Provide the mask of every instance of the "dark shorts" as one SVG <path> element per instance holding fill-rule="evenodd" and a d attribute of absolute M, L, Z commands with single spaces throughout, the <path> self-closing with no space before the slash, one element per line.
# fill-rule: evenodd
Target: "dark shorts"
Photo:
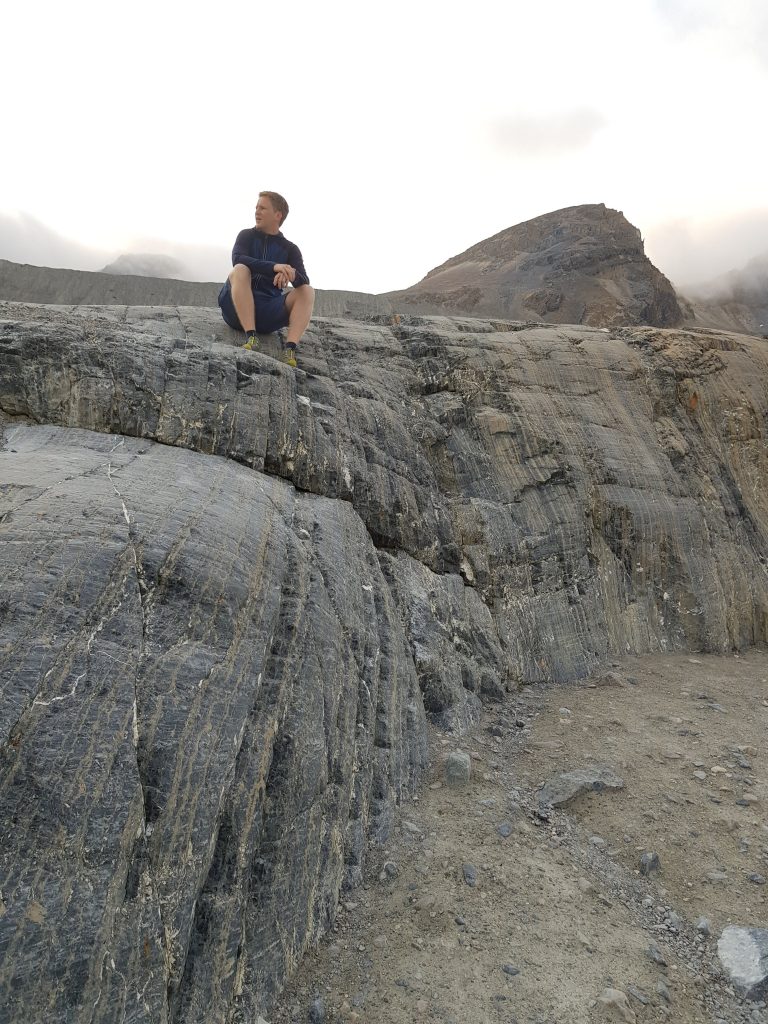
<path fill-rule="evenodd" d="M 269 334 L 287 326 L 289 321 L 289 315 L 285 305 L 285 296 L 281 294 L 275 295 L 269 295 L 253 290 L 256 318 L 256 331 L 261 334 Z M 243 330 L 232 301 L 230 281 L 227 281 L 219 292 L 218 302 L 224 320 L 233 330 Z"/>

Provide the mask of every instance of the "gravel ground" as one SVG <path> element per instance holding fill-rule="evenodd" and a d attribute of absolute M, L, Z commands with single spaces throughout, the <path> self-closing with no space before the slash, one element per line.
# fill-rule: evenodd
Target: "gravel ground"
<path fill-rule="evenodd" d="M 740 656 L 655 656 L 616 662 L 605 672 L 572 688 L 533 686 L 490 708 L 470 736 L 456 738 L 433 730 L 431 775 L 418 800 L 402 807 L 398 825 L 386 848 L 370 850 L 366 885 L 345 895 L 331 933 L 304 959 L 269 1018 L 271 1024 L 358 1020 L 389 1024 L 424 1021 L 453 1024 L 582 1024 L 613 1021 L 768 1024 L 765 1003 L 745 1001 L 733 987 L 717 956 L 717 938 L 728 924 L 768 928 L 768 746 L 768 651 L 757 649 Z M 540 786 L 565 772 L 610 768 L 624 787 L 582 794 L 560 807 L 541 806 Z M 444 764 L 455 750 L 469 755 L 472 776 L 467 784 L 448 785 Z"/>

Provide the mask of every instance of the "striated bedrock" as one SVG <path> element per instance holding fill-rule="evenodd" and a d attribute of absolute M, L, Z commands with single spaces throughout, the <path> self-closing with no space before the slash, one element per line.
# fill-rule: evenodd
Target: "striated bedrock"
<path fill-rule="evenodd" d="M 460 732 L 480 706 L 521 682 L 578 679 L 616 651 L 737 650 L 767 639 L 768 349 L 764 340 L 735 335 L 648 328 L 597 329 L 440 317 L 327 318 L 315 320 L 303 345 L 299 373 L 275 361 L 275 340 L 265 338 L 263 353 L 244 353 L 213 310 L 169 307 L 47 307 L 0 303 L 0 687 L 0 900 L 0 999 L 18 1021 L 240 1022 L 267 1010 L 286 973 L 331 922 L 341 888 L 360 883 L 367 844 L 387 838 L 395 805 L 415 792 L 425 765 L 427 719 Z"/>
<path fill-rule="evenodd" d="M 367 531 L 349 504 L 300 493 L 290 483 L 196 452 L 71 428 L 22 425 L 6 427 L 3 454 L 3 621 L 0 627 L 2 775 L 0 801 L 3 840 L 0 992 L 17 1021 L 121 1020 L 205 1022 L 254 1019 L 278 989 L 286 970 L 332 921 L 341 885 L 359 882 L 366 839 L 388 836 L 393 805 L 414 790 L 426 758 L 424 712 L 414 668 L 395 607 Z"/>

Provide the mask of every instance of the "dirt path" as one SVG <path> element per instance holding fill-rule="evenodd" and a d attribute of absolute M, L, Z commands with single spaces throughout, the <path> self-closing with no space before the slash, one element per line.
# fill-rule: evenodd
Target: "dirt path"
<path fill-rule="evenodd" d="M 768 1023 L 764 1004 L 744 1003 L 730 988 L 717 959 L 716 941 L 727 923 L 768 928 L 768 744 L 768 652 L 757 649 L 741 657 L 657 656 L 617 662 L 611 674 L 571 688 L 531 687 L 488 713 L 472 734 L 459 741 L 433 732 L 431 776 L 419 800 L 402 808 L 398 826 L 387 849 L 371 851 L 367 885 L 348 896 L 331 933 L 298 969 L 269 1024 L 299 1024 L 307 1021 L 434 1022 L 449 1024 L 584 1024 L 603 1021 Z M 537 789 L 558 773 L 597 765 L 609 766 L 625 782 L 622 789 L 582 795 L 562 809 L 541 809 Z M 471 756 L 472 778 L 465 787 L 448 787 L 444 775 L 445 756 L 458 748 Z M 641 874 L 641 855 L 656 853 L 661 871 Z M 625 993 L 614 1006 L 598 1001 L 609 988 Z M 708 918 L 709 936 L 696 923 Z"/>

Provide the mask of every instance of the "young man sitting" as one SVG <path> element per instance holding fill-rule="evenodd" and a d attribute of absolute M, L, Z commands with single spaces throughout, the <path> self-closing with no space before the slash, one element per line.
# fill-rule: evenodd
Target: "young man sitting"
<path fill-rule="evenodd" d="M 257 333 L 265 334 L 287 328 L 287 336 L 282 351 L 281 359 L 292 367 L 296 366 L 296 348 L 310 321 L 314 303 L 314 291 L 309 282 L 300 251 L 296 245 L 285 238 L 280 229 L 289 211 L 287 201 L 277 192 L 260 192 L 255 211 L 255 227 L 242 230 L 237 236 L 232 253 L 233 268 L 219 294 L 218 301 L 225 322 L 235 330 L 244 330 L 246 338 L 243 348 L 252 350 L 258 347 Z"/>

